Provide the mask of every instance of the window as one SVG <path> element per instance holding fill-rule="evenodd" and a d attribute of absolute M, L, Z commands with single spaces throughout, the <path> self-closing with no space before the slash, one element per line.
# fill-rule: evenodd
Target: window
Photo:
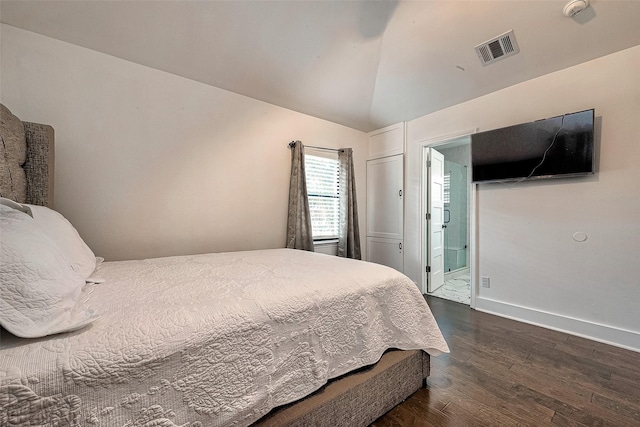
<path fill-rule="evenodd" d="M 305 155 L 305 162 L 307 189 L 309 204 L 312 226 L 312 233 L 314 241 L 332 239 L 337 239 L 339 235 L 339 163 L 337 159 L 312 155 Z"/>
<path fill-rule="evenodd" d="M 450 204 L 450 196 L 451 190 L 450 192 L 451 186 L 451 177 L 450 172 L 449 172 L 444 175 L 444 203 L 446 204 Z"/>

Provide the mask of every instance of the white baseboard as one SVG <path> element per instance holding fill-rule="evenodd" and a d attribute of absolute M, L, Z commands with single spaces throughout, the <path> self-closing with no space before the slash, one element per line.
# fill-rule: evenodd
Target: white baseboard
<path fill-rule="evenodd" d="M 476 310 L 503 317 L 585 338 L 633 351 L 640 352 L 640 332 L 627 330 L 548 312 L 476 296 Z"/>

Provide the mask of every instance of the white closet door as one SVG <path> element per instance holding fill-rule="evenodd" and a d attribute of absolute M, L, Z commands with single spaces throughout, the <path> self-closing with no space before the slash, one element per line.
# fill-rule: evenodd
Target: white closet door
<path fill-rule="evenodd" d="M 393 268 L 403 273 L 403 254 L 402 241 L 395 239 L 388 239 L 372 237 L 367 237 L 367 261 L 385 265 Z"/>
<path fill-rule="evenodd" d="M 369 159 L 376 159 L 404 153 L 404 143 L 405 127 L 404 123 L 398 123 L 369 133 Z"/>
<path fill-rule="evenodd" d="M 367 236 L 399 240 L 403 240 L 403 154 L 367 161 Z"/>

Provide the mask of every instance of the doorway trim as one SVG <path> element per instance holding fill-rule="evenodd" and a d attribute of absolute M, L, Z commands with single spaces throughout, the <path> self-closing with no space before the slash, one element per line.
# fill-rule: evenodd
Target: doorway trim
<path fill-rule="evenodd" d="M 420 241 L 421 275 L 422 279 L 420 288 L 422 293 L 426 294 L 428 286 L 427 283 L 427 274 L 426 270 L 427 262 L 426 246 L 427 242 L 426 229 L 427 199 L 425 195 L 428 187 L 428 175 L 426 172 L 426 165 L 428 153 L 428 148 L 435 148 L 445 146 L 454 141 L 471 135 L 478 132 L 478 128 L 474 128 L 419 141 L 421 161 L 420 198 L 421 219 L 420 224 Z M 476 304 L 477 286 L 478 282 L 477 261 L 477 241 L 478 237 L 477 216 L 477 184 L 471 183 L 470 191 L 471 195 L 469 202 L 470 216 L 469 223 L 469 258 L 470 280 L 471 290 L 470 307 L 475 308 Z"/>

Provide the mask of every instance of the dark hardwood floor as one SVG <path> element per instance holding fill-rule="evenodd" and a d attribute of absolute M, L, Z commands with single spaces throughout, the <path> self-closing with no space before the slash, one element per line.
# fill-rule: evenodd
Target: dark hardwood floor
<path fill-rule="evenodd" d="M 558 332 L 471 310 L 468 306 L 428 296 L 428 301 L 452 353 L 431 358 L 431 374 L 424 389 L 419 390 L 404 402 L 373 423 L 373 427 L 405 426 L 640 426 L 640 353 L 630 351 Z"/>

